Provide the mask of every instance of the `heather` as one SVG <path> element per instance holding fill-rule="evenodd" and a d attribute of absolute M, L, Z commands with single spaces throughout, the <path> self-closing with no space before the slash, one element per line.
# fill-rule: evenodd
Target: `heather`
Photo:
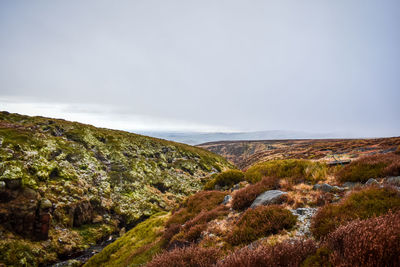
<path fill-rule="evenodd" d="M 262 237 L 277 233 L 282 230 L 292 228 L 296 222 L 296 217 L 288 210 L 276 205 L 271 206 L 261 206 L 251 209 L 246 210 L 239 220 L 234 226 L 232 231 L 226 240 L 233 245 L 247 244 Z"/>
<path fill-rule="evenodd" d="M 311 231 L 316 238 L 319 239 L 325 236 L 336 229 L 338 227 L 356 219 L 365 219 L 378 216 L 386 213 L 391 210 L 400 210 L 400 192 L 394 188 L 386 187 L 381 188 L 376 186 L 371 186 L 358 191 L 354 191 L 344 198 L 338 203 L 330 204 L 323 206 L 317 213 L 312 220 Z"/>
<path fill-rule="evenodd" d="M 400 176 L 400 154 L 396 153 L 389 153 L 387 154 L 381 154 L 373 155 L 362 157 L 352 162 L 348 165 L 338 172 L 338 177 L 339 181 L 344 182 L 366 182 L 370 178 L 384 177 L 393 176 Z"/>
<path fill-rule="evenodd" d="M 279 180 L 273 177 L 264 177 L 263 179 L 255 184 L 252 184 L 245 187 L 235 192 L 232 203 L 232 207 L 236 210 L 243 210 L 249 207 L 252 203 L 257 197 L 259 195 L 265 191 L 274 189 L 278 188 L 279 184 L 278 183 Z"/>

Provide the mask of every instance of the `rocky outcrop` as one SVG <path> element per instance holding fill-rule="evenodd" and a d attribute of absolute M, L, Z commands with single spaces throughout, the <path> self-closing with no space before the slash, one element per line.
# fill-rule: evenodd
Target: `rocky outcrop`
<path fill-rule="evenodd" d="M 39 200 L 39 196 L 35 191 L 28 188 L 15 190 L 18 187 L 10 187 L 14 189 L 4 189 L 0 194 L 0 224 L 4 226 L 7 229 L 32 240 L 47 240 L 50 227 L 50 210 L 51 206 L 46 205 L 41 205 L 41 201 Z"/>
<path fill-rule="evenodd" d="M 254 208 L 261 205 L 265 205 L 278 204 L 282 203 L 285 199 L 282 197 L 288 193 L 278 190 L 268 190 L 270 191 L 266 191 L 257 197 L 251 205 L 250 208 Z"/>

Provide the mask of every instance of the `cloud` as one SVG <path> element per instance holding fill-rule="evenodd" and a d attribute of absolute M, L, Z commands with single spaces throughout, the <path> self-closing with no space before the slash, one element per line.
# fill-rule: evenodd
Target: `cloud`
<path fill-rule="evenodd" d="M 3 98 L 0 98 L 0 110 L 3 110 L 14 113 L 18 113 L 33 116 L 42 116 L 63 119 L 85 123 L 100 127 L 131 131 L 164 131 L 213 132 L 217 131 L 232 132 L 232 129 L 222 128 L 218 126 L 197 124 L 196 123 L 167 118 L 147 116 L 122 112 L 111 106 L 91 104 L 78 104 L 54 103 L 26 101 L 22 101 L 13 97 Z"/>

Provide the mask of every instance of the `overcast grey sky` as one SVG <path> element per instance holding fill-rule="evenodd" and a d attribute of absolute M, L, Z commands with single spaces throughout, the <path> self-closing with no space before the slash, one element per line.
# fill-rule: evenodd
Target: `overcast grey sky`
<path fill-rule="evenodd" d="M 283 129 L 313 132 L 349 132 L 364 136 L 381 136 L 400 135 L 400 0 L 333 0 L 220 1 L 216 0 L 148 1 L 13 1 L 1 0 L 0 8 L 0 109 L 15 112 L 73 119 L 100 126 L 130 130 L 246 131 Z"/>

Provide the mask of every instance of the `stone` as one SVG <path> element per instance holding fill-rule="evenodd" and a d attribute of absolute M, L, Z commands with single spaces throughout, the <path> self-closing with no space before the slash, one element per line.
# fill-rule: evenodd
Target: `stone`
<path fill-rule="evenodd" d="M 367 185 L 378 185 L 379 184 L 377 180 L 373 178 L 371 178 L 364 184 Z"/>
<path fill-rule="evenodd" d="M 49 209 L 52 207 L 52 203 L 47 199 L 42 199 L 40 203 L 40 207 L 42 210 Z"/>
<path fill-rule="evenodd" d="M 359 186 L 359 183 L 349 182 L 345 182 L 343 185 L 343 187 L 349 188 L 353 188 L 357 186 L 358 184 Z"/>
<path fill-rule="evenodd" d="M 268 190 L 270 191 L 266 191 L 257 197 L 251 205 L 250 208 L 254 208 L 258 206 L 263 205 L 279 204 L 283 202 L 282 196 L 286 195 L 288 193 L 278 190 Z"/>
<path fill-rule="evenodd" d="M 223 202 L 221 203 L 224 205 L 228 204 L 232 199 L 232 196 L 230 195 L 226 195 L 224 198 Z"/>
<path fill-rule="evenodd" d="M 315 208 L 300 208 L 293 210 L 289 210 L 291 211 L 293 215 L 297 216 L 297 227 L 296 236 L 300 237 L 309 236 L 311 235 L 310 230 L 311 223 L 311 219 L 316 212 L 318 210 Z"/>
<path fill-rule="evenodd" d="M 325 192 L 330 192 L 334 190 L 334 187 L 328 184 L 324 183 L 322 184 L 315 184 L 313 187 L 314 190 L 319 190 Z"/>
<path fill-rule="evenodd" d="M 395 176 L 397 177 L 389 177 L 386 179 L 386 183 L 397 186 L 400 186 L 400 176 Z"/>
<path fill-rule="evenodd" d="M 6 186 L 8 188 L 12 190 L 14 190 L 18 189 L 22 187 L 22 179 L 20 178 L 16 179 L 9 179 L 5 180 Z"/>
<path fill-rule="evenodd" d="M 77 203 L 74 210 L 73 221 L 73 225 L 74 227 L 78 227 L 84 224 L 88 223 L 92 221 L 93 211 L 93 209 L 89 201 L 82 201 L 78 203 Z"/>

